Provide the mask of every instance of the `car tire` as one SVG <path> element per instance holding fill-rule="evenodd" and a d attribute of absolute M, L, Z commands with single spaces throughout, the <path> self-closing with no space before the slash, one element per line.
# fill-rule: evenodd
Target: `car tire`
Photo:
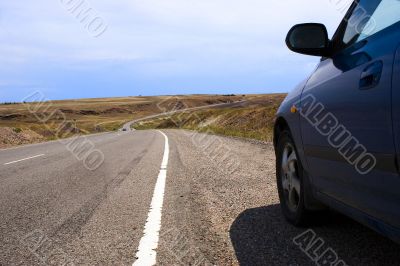
<path fill-rule="evenodd" d="M 287 221 L 296 226 L 308 226 L 312 221 L 312 212 L 307 210 L 305 202 L 307 197 L 306 193 L 304 178 L 305 173 L 301 163 L 292 137 L 289 131 L 285 130 L 280 133 L 276 148 L 276 168 L 277 184 L 281 207 L 283 214 Z"/>

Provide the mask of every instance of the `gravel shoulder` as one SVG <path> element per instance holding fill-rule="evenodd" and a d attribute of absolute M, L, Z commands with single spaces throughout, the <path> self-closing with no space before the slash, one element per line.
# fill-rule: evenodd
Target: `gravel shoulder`
<path fill-rule="evenodd" d="M 288 224 L 282 217 L 275 182 L 275 157 L 272 144 L 201 134 L 192 131 L 172 130 L 165 130 L 170 140 L 171 147 L 161 233 L 160 246 L 158 252 L 158 265 L 205 265 L 298 265 L 314 265 L 316 264 L 293 243 L 293 238 L 311 228 L 296 228 Z M 396 265 L 400 258 L 399 246 L 361 225 L 341 215 L 332 212 L 325 215 L 323 224 L 312 227 L 318 237 L 324 241 L 324 245 L 317 253 L 331 248 L 349 265 Z M 228 153 L 238 168 L 232 167 L 232 161 L 221 160 Z"/>

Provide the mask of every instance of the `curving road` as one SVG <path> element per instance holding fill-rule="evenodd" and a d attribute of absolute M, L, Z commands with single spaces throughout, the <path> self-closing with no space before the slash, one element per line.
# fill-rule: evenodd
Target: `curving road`
<path fill-rule="evenodd" d="M 168 112 L 165 112 L 158 114 L 153 115 L 130 121 L 124 124 L 120 131 L 130 131 L 135 129 L 132 129 L 132 125 L 141 121 L 162 117 L 169 116 L 173 114 L 192 111 L 200 110 L 202 109 L 215 108 L 230 107 L 241 106 L 247 102 L 246 100 L 242 100 L 240 101 L 229 103 L 224 103 L 209 105 L 202 106 L 177 110 Z"/>
<path fill-rule="evenodd" d="M 280 212 L 275 184 L 274 153 L 271 144 L 201 134 L 178 130 L 164 130 L 165 136 L 160 131 L 141 131 L 110 133 L 88 136 L 86 140 L 104 154 L 104 162 L 95 170 L 88 170 L 81 159 L 63 144 L 56 141 L 0 151 L 0 265 L 133 265 L 150 265 L 155 255 L 157 265 L 317 265 L 293 243 L 293 238 L 306 230 L 292 227 L 285 222 Z M 400 259 L 399 246 L 368 229 L 338 214 L 330 214 L 325 224 L 312 228 L 328 247 L 332 248 L 347 265 L 396 265 Z"/>

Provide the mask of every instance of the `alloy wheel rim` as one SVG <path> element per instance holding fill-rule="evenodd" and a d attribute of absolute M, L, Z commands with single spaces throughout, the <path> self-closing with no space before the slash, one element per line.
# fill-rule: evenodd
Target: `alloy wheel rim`
<path fill-rule="evenodd" d="M 296 211 L 299 205 L 300 201 L 300 195 L 301 191 L 300 186 L 300 179 L 298 173 L 298 165 L 297 156 L 294 147 L 289 143 L 287 143 L 283 151 L 281 164 L 282 174 L 281 173 L 282 186 L 286 203 L 288 207 L 292 212 Z"/>

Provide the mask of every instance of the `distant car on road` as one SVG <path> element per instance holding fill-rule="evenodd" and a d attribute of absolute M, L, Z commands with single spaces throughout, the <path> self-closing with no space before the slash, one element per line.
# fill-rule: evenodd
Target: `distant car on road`
<path fill-rule="evenodd" d="M 274 131 L 274 142 L 277 159 L 276 169 L 278 190 L 283 213 L 289 222 L 296 225 L 305 225 L 313 220 L 318 211 L 328 207 L 345 214 L 396 241 L 400 242 L 400 81 L 400 0 L 360 0 L 353 3 L 331 40 L 324 25 L 313 23 L 296 25 L 289 31 L 286 41 L 289 48 L 294 52 L 321 57 L 320 63 L 313 73 L 287 96 L 278 111 Z"/>
<path fill-rule="evenodd" d="M 122 131 L 127 131 L 127 129 L 125 128 L 123 128 Z"/>

